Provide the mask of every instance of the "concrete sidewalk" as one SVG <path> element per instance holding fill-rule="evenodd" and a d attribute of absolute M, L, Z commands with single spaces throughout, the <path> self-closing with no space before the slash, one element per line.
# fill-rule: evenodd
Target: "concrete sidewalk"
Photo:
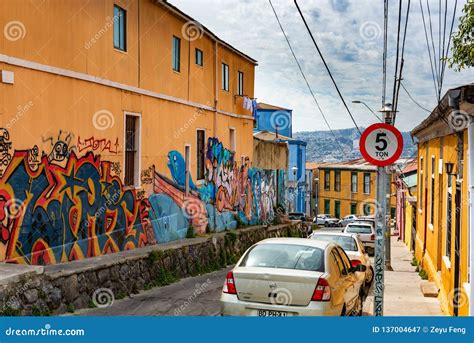
<path fill-rule="evenodd" d="M 391 260 L 393 271 L 385 271 L 384 278 L 385 282 L 384 303 L 384 316 L 444 316 L 437 298 L 424 297 L 420 288 L 421 279 L 416 271 L 414 266 L 411 265 L 412 255 L 404 243 L 398 241 L 396 237 L 392 237 L 391 246 L 392 259 Z M 371 292 L 364 304 L 364 315 L 373 315 L 373 286 Z"/>

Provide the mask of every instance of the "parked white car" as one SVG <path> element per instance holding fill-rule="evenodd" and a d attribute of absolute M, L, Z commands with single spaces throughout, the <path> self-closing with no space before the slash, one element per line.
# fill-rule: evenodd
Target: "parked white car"
<path fill-rule="evenodd" d="M 348 224 L 358 219 L 357 215 L 351 214 L 352 215 L 347 215 L 344 217 L 338 222 L 339 226 L 344 227 Z"/>
<path fill-rule="evenodd" d="M 317 215 L 312 221 L 318 225 L 323 225 L 327 227 L 336 226 L 338 225 L 339 219 L 332 216 L 333 215 L 327 214 L 319 214 L 321 215 Z"/>
<path fill-rule="evenodd" d="M 362 298 L 357 287 L 358 279 L 356 272 L 365 272 L 365 266 L 360 264 L 353 268 L 349 258 L 342 248 L 334 243 L 304 238 L 271 238 L 259 242 L 248 249 L 237 263 L 234 269 L 227 274 L 221 297 L 221 314 L 237 316 L 318 316 L 362 315 Z"/>
<path fill-rule="evenodd" d="M 337 244 L 342 247 L 350 259 L 353 267 L 359 264 L 363 264 L 366 268 L 365 272 L 357 272 L 358 277 L 361 289 L 365 297 L 367 295 L 373 281 L 374 273 L 372 265 L 369 257 L 365 250 L 363 242 L 358 238 L 357 234 L 344 233 L 334 232 L 336 233 L 328 232 L 314 232 L 309 238 L 318 240 L 331 242 Z"/>
<path fill-rule="evenodd" d="M 343 231 L 345 233 L 356 234 L 363 243 L 366 251 L 368 252 L 370 256 L 373 256 L 375 251 L 375 229 L 372 223 L 355 221 L 355 222 L 347 224 Z"/>

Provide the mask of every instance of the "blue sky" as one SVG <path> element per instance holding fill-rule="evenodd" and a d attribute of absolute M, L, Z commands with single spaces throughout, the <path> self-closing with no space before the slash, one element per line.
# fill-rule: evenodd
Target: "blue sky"
<path fill-rule="evenodd" d="M 224 40 L 257 60 L 255 96 L 261 101 L 293 109 L 293 131 L 328 130 L 306 87 L 267 0 L 169 0 L 175 5 L 199 21 Z M 383 6 L 383 0 L 299 0 L 300 5 L 341 91 L 359 126 L 367 126 L 373 123 L 375 118 L 364 106 L 350 103 L 355 99 L 365 101 L 372 109 L 377 110 L 381 108 L 382 88 Z M 318 100 L 332 128 L 336 129 L 354 127 L 313 45 L 293 2 L 289 0 L 273 0 L 274 6 Z M 404 84 L 416 100 L 430 110 L 437 105 L 423 27 L 419 1 L 412 0 L 405 51 Z M 415 105 L 401 88 L 396 126 L 402 130 L 410 130 L 429 114 Z M 398 11 L 398 1 L 390 0 L 387 87 L 387 99 L 391 99 L 394 76 Z M 474 70 L 455 71 L 446 69 L 443 92 L 450 88 L 474 82 Z M 430 0 L 434 40 L 437 50 L 438 36 L 438 0 Z M 448 0 L 448 19 L 452 14 L 455 0 Z M 459 0 L 456 18 L 460 17 L 465 1 Z M 422 0 L 427 21 L 426 1 Z"/>

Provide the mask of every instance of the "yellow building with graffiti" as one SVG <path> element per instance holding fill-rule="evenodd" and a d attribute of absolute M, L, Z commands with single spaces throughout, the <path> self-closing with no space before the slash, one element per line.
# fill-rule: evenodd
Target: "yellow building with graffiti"
<path fill-rule="evenodd" d="M 331 214 L 337 218 L 341 218 L 349 214 L 364 215 L 374 215 L 376 207 L 376 167 L 360 159 L 350 161 L 335 163 L 325 163 L 319 164 L 319 174 L 318 181 L 319 185 L 318 198 L 319 203 L 318 210 L 318 214 Z M 395 214 L 396 199 L 393 195 L 390 199 L 392 218 Z M 394 185 L 391 189 L 394 190 Z"/>
<path fill-rule="evenodd" d="M 38 3 L 25 1 L 0 1 L 0 22 L 5 24 L 0 40 L 0 158 L 0 205 L 9 209 L 1 214 L 0 260 L 18 263 L 46 264 L 85 258 L 185 237 L 190 228 L 198 235 L 211 230 L 224 230 L 267 220 L 274 206 L 275 182 L 271 172 L 252 168 L 253 148 L 254 72 L 257 62 L 166 1 L 144 0 L 67 1 L 57 0 Z M 256 178 L 262 186 L 255 187 Z"/>
<path fill-rule="evenodd" d="M 468 183 L 472 182 L 473 174 L 472 165 L 473 147 L 468 144 L 470 131 L 472 140 L 472 116 L 474 112 L 474 87 L 472 84 L 448 91 L 439 104 L 426 119 L 411 132 L 418 142 L 417 216 L 416 225 L 415 256 L 431 281 L 435 282 L 439 290 L 439 298 L 444 312 L 451 315 L 465 315 L 469 314 L 470 285 L 469 254 L 472 254 L 472 246 L 469 242 L 469 238 L 472 233 L 472 219 L 468 199 Z"/>

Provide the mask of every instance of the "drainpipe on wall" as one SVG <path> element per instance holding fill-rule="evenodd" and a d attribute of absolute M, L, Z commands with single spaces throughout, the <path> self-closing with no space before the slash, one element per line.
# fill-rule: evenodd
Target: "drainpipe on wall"
<path fill-rule="evenodd" d="M 214 64 L 215 62 L 214 81 L 215 91 L 214 98 L 214 110 L 213 127 L 214 137 L 217 137 L 217 131 L 218 97 L 218 43 L 216 39 L 214 42 Z M 214 214 L 213 218 L 214 224 L 214 230 L 217 230 L 216 225 L 216 205 L 214 202 Z M 214 201 L 216 201 L 217 191 L 216 187 L 214 187 Z M 214 170 L 213 177 L 215 186 L 217 179 Z"/>
<path fill-rule="evenodd" d="M 469 282 L 469 315 L 474 317 L 474 289 L 473 285 L 474 269 L 474 205 L 474 122 L 472 119 L 468 128 L 468 175 L 469 207 L 469 211 L 468 215 L 469 221 L 469 238 L 470 236 L 469 249 L 470 262 L 469 273 L 470 277 Z"/>

